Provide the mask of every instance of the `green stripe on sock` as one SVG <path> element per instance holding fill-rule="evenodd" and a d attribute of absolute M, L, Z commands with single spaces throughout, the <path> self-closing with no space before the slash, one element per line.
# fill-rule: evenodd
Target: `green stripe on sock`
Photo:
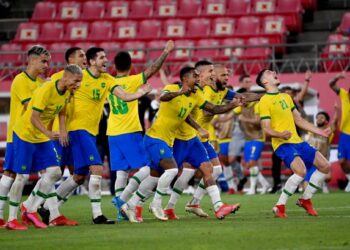
<path fill-rule="evenodd" d="M 321 188 L 314 184 L 310 182 L 309 181 L 309 185 L 314 188 L 318 190 L 321 190 Z"/>
<path fill-rule="evenodd" d="M 164 193 L 163 193 L 158 190 L 156 190 L 156 194 L 157 193 L 162 196 L 166 196 L 168 194 Z"/>
<path fill-rule="evenodd" d="M 257 177 L 259 175 L 257 174 L 250 174 L 250 177 Z"/>
<path fill-rule="evenodd" d="M 9 205 L 11 206 L 18 207 L 20 203 L 18 202 L 9 201 Z"/>
<path fill-rule="evenodd" d="M 124 191 L 124 188 L 117 188 L 119 189 L 115 189 L 116 194 L 117 192 L 121 192 Z"/>
<path fill-rule="evenodd" d="M 198 186 L 203 189 L 206 189 L 206 187 L 202 184 L 200 182 Z"/>
<path fill-rule="evenodd" d="M 96 203 L 101 202 L 101 199 L 90 199 L 91 204 L 92 203 Z"/>
<path fill-rule="evenodd" d="M 178 194 L 181 195 L 183 191 L 176 188 L 173 188 L 173 191 Z"/>
<path fill-rule="evenodd" d="M 34 190 L 30 193 L 34 196 L 36 195 L 36 194 Z"/>
<path fill-rule="evenodd" d="M 142 200 L 146 198 L 146 197 L 141 194 L 141 193 L 137 191 L 136 193 L 137 197 L 138 195 Z"/>
<path fill-rule="evenodd" d="M 9 197 L 1 196 L 0 195 L 0 200 L 6 201 L 8 198 Z"/>
<path fill-rule="evenodd" d="M 292 196 L 292 193 L 289 192 L 285 189 L 283 189 L 283 192 L 289 196 Z"/>
<path fill-rule="evenodd" d="M 134 179 L 139 185 L 141 182 L 136 176 L 132 176 L 131 179 Z"/>
<path fill-rule="evenodd" d="M 36 195 L 37 195 L 45 199 L 47 198 L 47 195 L 38 190 L 36 193 Z"/>
<path fill-rule="evenodd" d="M 218 203 L 223 202 L 221 201 L 222 200 L 218 201 L 213 204 L 214 206 Z"/>
<path fill-rule="evenodd" d="M 63 200 L 65 203 L 67 200 L 67 198 L 64 198 L 60 196 L 56 193 L 57 197 L 58 200 L 61 201 Z"/>
<path fill-rule="evenodd" d="M 50 193 L 47 195 L 47 199 L 48 198 L 56 197 L 58 195 L 55 193 Z"/>

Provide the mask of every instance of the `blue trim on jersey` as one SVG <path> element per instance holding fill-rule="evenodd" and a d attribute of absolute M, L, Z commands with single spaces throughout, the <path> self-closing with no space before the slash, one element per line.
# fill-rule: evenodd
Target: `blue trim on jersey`
<path fill-rule="evenodd" d="M 225 96 L 224 99 L 229 100 L 233 100 L 233 98 L 234 98 L 236 94 L 233 90 L 229 89 L 228 90 L 228 91 Z"/>

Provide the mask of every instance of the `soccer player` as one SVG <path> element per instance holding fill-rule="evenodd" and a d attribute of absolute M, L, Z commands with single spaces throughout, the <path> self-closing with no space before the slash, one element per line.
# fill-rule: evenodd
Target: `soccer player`
<path fill-rule="evenodd" d="M 277 218 L 286 218 L 285 207 L 288 199 L 295 191 L 298 186 L 304 179 L 307 170 L 314 165 L 317 169 L 311 177 L 310 181 L 301 198 L 298 199 L 297 205 L 305 209 L 308 214 L 314 216 L 318 215 L 317 211 L 313 208 L 311 200 L 312 196 L 320 187 L 330 169 L 330 164 L 321 153 L 302 140 L 298 135 L 296 131 L 296 125 L 302 129 L 315 133 L 321 136 L 328 137 L 330 133 L 329 129 L 323 130 L 304 120 L 296 109 L 291 98 L 288 94 L 279 93 L 278 88 L 280 82 L 276 72 L 265 69 L 258 74 L 256 79 L 256 83 L 265 89 L 267 93 L 260 99 L 259 109 L 261 125 L 266 135 L 271 136 L 272 146 L 278 157 L 282 159 L 287 167 L 291 168 L 294 174 L 289 177 L 284 187 L 277 203 L 273 208 L 273 212 Z"/>
<path fill-rule="evenodd" d="M 131 194 L 136 191 L 140 183 L 149 176 L 150 170 L 148 163 L 147 154 L 143 142 L 142 128 L 140 123 L 138 111 L 138 101 L 124 102 L 112 94 L 108 97 L 111 112 L 108 119 L 107 132 L 109 143 L 111 166 L 111 171 L 116 171 L 115 196 L 112 201 L 117 209 L 117 219 L 121 221 L 122 217 L 120 209 L 123 204 L 129 199 Z M 167 43 L 162 53 L 158 59 L 143 72 L 136 75 L 129 75 L 132 67 L 131 57 L 129 53 L 125 51 L 119 52 L 114 59 L 115 65 L 117 72 L 116 81 L 127 93 L 135 93 L 143 84 L 147 83 L 147 80 L 160 70 L 167 57 L 174 47 L 174 42 L 170 40 Z M 130 171 L 137 171 L 130 179 L 127 186 L 128 176 Z"/>
<path fill-rule="evenodd" d="M 52 140 L 59 139 L 63 141 L 67 140 L 66 136 L 61 137 L 59 133 L 50 131 L 51 125 L 56 115 L 60 114 L 60 119 L 64 123 L 65 113 L 65 106 L 70 94 L 79 87 L 82 77 L 81 69 L 76 65 L 70 65 L 65 68 L 64 76 L 60 80 L 47 82 L 34 93 L 26 111 L 17 121 L 13 130 L 13 146 L 15 155 L 13 171 L 17 174 L 14 182 L 10 190 L 10 198 L 9 203 L 10 207 L 9 218 L 6 227 L 12 230 L 27 230 L 26 226 L 20 224 L 17 220 L 17 215 L 19 203 L 21 199 L 24 186 L 29 177 L 29 173 L 42 172 L 40 184 L 31 202 L 24 208 L 24 217 L 38 228 L 45 228 L 48 226 L 41 222 L 36 212 L 41 203 L 46 199 L 49 192 L 52 188 L 57 180 L 61 177 L 61 173 L 58 163 L 58 158 Z M 63 219 L 67 225 L 67 219 L 58 212 L 56 217 L 49 225 L 60 225 Z M 71 225 L 75 225 L 75 221 L 71 221 Z"/>
<path fill-rule="evenodd" d="M 94 224 L 114 224 L 114 221 L 108 219 L 102 214 L 101 205 L 101 186 L 103 166 L 96 145 L 96 138 L 105 100 L 110 93 L 114 94 L 123 101 L 132 101 L 147 93 L 151 90 L 150 86 L 146 84 L 135 93 L 127 93 L 118 85 L 117 80 L 106 72 L 108 61 L 105 51 L 101 48 L 95 47 L 91 47 L 86 53 L 88 68 L 83 71 L 83 79 L 80 87 L 74 96 L 73 114 L 69 122 L 68 127 L 70 143 L 74 162 L 74 175 L 63 182 L 59 188 L 62 199 L 66 199 L 69 194 L 78 186 L 84 182 L 86 176 L 91 172 L 89 183 L 89 195 L 91 203 Z"/>
<path fill-rule="evenodd" d="M 350 158 L 350 120 L 350 90 L 345 90 L 344 88 L 340 88 L 337 84 L 338 80 L 346 78 L 345 77 L 344 73 L 340 73 L 342 74 L 337 74 L 334 78 L 330 80 L 329 85 L 334 92 L 339 96 L 341 103 L 341 117 L 340 134 L 338 152 L 338 158 L 341 166 L 348 180 L 348 183 L 345 189 L 345 192 L 350 192 L 350 162 L 349 164 Z"/>
<path fill-rule="evenodd" d="M 50 54 L 44 47 L 36 45 L 30 48 L 27 53 L 28 63 L 26 70 L 18 74 L 14 79 L 11 86 L 11 93 L 10 116 L 7 133 L 7 140 L 4 169 L 4 172 L 0 181 L 0 226 L 5 225 L 4 216 L 4 209 L 8 196 L 9 191 L 16 175 L 12 169 L 14 165 L 14 161 L 15 157 L 13 149 L 13 128 L 16 122 L 22 115 L 25 111 L 35 89 L 39 87 L 44 81 L 39 76 L 47 71 Z"/>
<path fill-rule="evenodd" d="M 208 133 L 199 127 L 189 115 L 193 109 L 198 108 L 215 114 L 220 113 L 224 113 L 236 106 L 241 104 L 241 99 L 235 99 L 227 105 L 215 105 L 205 100 L 199 89 L 196 94 L 192 93 L 198 80 L 199 75 L 195 69 L 191 67 L 184 67 L 180 73 L 180 79 L 183 85 L 175 84 L 167 85 L 164 89 L 161 98 L 161 105 L 156 120 L 146 134 L 144 138 L 145 146 L 151 159 L 151 176 L 142 182 L 138 190 L 128 202 L 122 206 L 122 210 L 127 214 L 130 222 L 138 222 L 135 217 L 135 207 L 141 199 L 145 199 L 145 190 L 152 190 L 153 186 L 148 181 L 160 176 L 154 198 L 150 205 L 150 211 L 160 220 L 168 220 L 162 208 L 162 197 L 164 196 L 172 181 L 178 173 L 178 166 L 174 158 L 172 148 L 177 129 L 182 125 L 185 120 L 203 134 Z M 196 163 L 203 175 L 205 185 L 213 204 L 217 218 L 221 219 L 230 213 L 238 209 L 239 205 L 226 205 L 221 202 L 219 189 L 216 185 L 212 175 L 212 167 L 206 156 L 203 146 L 196 138 L 194 142 L 189 143 L 194 147 L 190 149 L 199 153 L 191 157 Z M 158 182 L 150 181 L 155 184 Z"/>

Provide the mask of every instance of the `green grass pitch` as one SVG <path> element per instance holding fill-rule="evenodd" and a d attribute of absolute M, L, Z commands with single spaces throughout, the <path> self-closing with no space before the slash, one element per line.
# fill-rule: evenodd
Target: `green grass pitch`
<path fill-rule="evenodd" d="M 58 227 L 41 230 L 32 227 L 26 231 L 9 231 L 5 229 L 0 229 L 0 249 L 72 249 L 76 250 L 89 249 L 176 249 L 186 250 L 197 249 L 203 250 L 226 249 L 299 249 L 303 250 L 344 249 L 350 249 L 350 195 L 342 192 L 327 194 L 317 194 L 314 199 L 314 204 L 319 213 L 319 217 L 310 217 L 300 208 L 295 205 L 298 194 L 291 197 L 287 205 L 287 213 L 290 218 L 284 219 L 274 218 L 271 210 L 279 195 L 233 196 L 223 195 L 223 200 L 228 203 L 241 202 L 241 208 L 236 214 L 232 215 L 221 221 L 216 219 L 212 211 L 209 198 L 205 197 L 202 204 L 203 208 L 210 213 L 210 218 L 205 219 L 196 217 L 184 211 L 184 205 L 191 198 L 184 194 L 177 206 L 176 211 L 181 220 L 164 222 L 156 221 L 148 211 L 148 202 L 145 206 L 144 213 L 145 222 L 141 224 L 131 224 L 127 221 L 113 225 L 92 225 L 89 199 L 85 196 L 74 196 L 61 209 L 63 214 L 70 218 L 75 219 L 81 224 L 76 227 Z M 103 208 L 105 215 L 111 218 L 115 218 L 115 210 L 111 203 L 111 197 L 103 197 Z"/>

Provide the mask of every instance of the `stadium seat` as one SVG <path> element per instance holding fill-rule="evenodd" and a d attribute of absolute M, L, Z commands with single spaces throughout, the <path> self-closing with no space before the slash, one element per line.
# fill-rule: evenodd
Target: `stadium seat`
<path fill-rule="evenodd" d="M 213 47 L 218 46 L 220 45 L 218 40 L 216 39 L 201 39 L 196 43 L 196 47 L 198 47 L 194 50 L 193 59 L 197 61 L 200 60 L 205 59 L 214 60 L 218 58 L 219 56 L 219 49 L 215 48 L 212 48 L 200 49 L 200 47 Z"/>
<path fill-rule="evenodd" d="M 56 18 L 64 20 L 79 19 L 80 17 L 80 12 L 81 4 L 78 2 L 70 1 L 66 1 L 68 2 L 61 2 L 58 6 L 58 13 L 56 16 Z"/>
<path fill-rule="evenodd" d="M 38 40 L 42 42 L 53 42 L 64 39 L 63 38 L 64 32 L 64 24 L 59 22 L 46 22 L 41 25 L 41 30 L 40 35 Z"/>
<path fill-rule="evenodd" d="M 139 25 L 138 23 L 138 27 L 137 38 L 140 39 L 155 39 L 160 37 L 161 35 L 161 30 L 162 26 L 160 21 L 155 19 L 149 20 L 151 19 L 147 19 L 147 20 L 140 21 Z"/>
<path fill-rule="evenodd" d="M 96 47 L 96 43 L 88 42 L 77 42 L 79 43 L 75 43 L 74 46 L 79 47 L 86 51 L 87 50 L 92 47 Z"/>
<path fill-rule="evenodd" d="M 65 40 L 84 40 L 88 38 L 88 23 L 86 22 L 74 21 L 67 24 L 67 26 L 65 36 Z"/>
<path fill-rule="evenodd" d="M 178 7 L 179 5 L 178 16 L 181 17 L 195 17 L 200 15 L 201 13 L 201 1 L 199 0 L 179 0 Z"/>
<path fill-rule="evenodd" d="M 163 29 L 164 33 L 163 34 L 164 37 L 173 38 L 181 38 L 185 36 L 186 28 L 186 21 L 181 19 L 169 19 L 164 22 Z"/>
<path fill-rule="evenodd" d="M 268 47 L 251 47 L 246 49 L 243 56 L 242 57 L 243 60 L 249 60 L 254 61 L 249 63 L 244 63 L 243 70 L 248 73 L 251 74 L 255 74 L 259 73 L 262 69 L 267 68 L 269 68 L 269 64 L 268 60 L 271 55 L 271 49 Z M 266 38 L 250 38 L 247 40 L 247 44 L 253 46 L 268 45 L 270 41 Z"/>
<path fill-rule="evenodd" d="M 113 57 L 114 56 L 116 52 L 122 48 L 121 44 L 117 42 L 111 42 L 107 41 L 109 42 L 101 42 L 98 46 L 105 49 L 108 53 L 108 55 L 111 51 L 113 53 Z"/>
<path fill-rule="evenodd" d="M 112 38 L 113 24 L 112 22 L 106 21 L 96 21 L 90 24 L 89 40 L 94 41 L 104 41 L 109 40 Z"/>
<path fill-rule="evenodd" d="M 15 37 L 15 41 L 22 42 L 30 42 L 37 41 L 39 36 L 39 24 L 35 23 L 28 22 L 26 23 L 21 23 L 17 29 L 16 35 Z"/>
<path fill-rule="evenodd" d="M 0 141 L 4 141 L 6 140 L 7 132 L 7 123 L 6 121 L 2 121 L 1 123 L 0 121 Z"/>
<path fill-rule="evenodd" d="M 134 21 L 119 21 L 115 23 L 114 28 L 113 35 L 113 39 L 131 39 L 136 37 L 137 27 L 137 23 Z"/>
<path fill-rule="evenodd" d="M 252 0 L 252 12 L 255 14 L 270 14 L 275 12 L 276 1 L 274 0 Z"/>
<path fill-rule="evenodd" d="M 110 1 L 108 2 L 107 3 L 107 10 L 105 14 L 105 18 L 110 19 L 114 19 L 127 18 L 129 15 L 129 2 L 125 1 Z"/>
<path fill-rule="evenodd" d="M 228 46 L 230 47 L 221 49 L 220 56 L 221 59 L 227 60 L 231 58 L 232 57 L 240 58 L 243 54 L 244 50 L 244 48 L 237 48 L 237 46 L 244 46 L 244 40 L 239 38 L 227 38 L 223 40 L 222 39 L 221 45 L 224 46 Z"/>
<path fill-rule="evenodd" d="M 204 1 L 203 2 L 203 6 L 202 15 L 209 16 L 222 16 L 225 14 L 226 8 L 226 0 L 206 0 Z"/>
<path fill-rule="evenodd" d="M 148 51 L 147 59 L 148 58 L 153 61 L 157 59 L 161 54 L 165 45 L 166 45 L 166 41 L 157 40 L 153 40 L 155 41 L 152 41 L 147 44 L 147 48 L 152 49 Z M 152 50 L 153 49 L 155 50 Z"/>
<path fill-rule="evenodd" d="M 323 70 L 327 72 L 341 71 L 346 70 L 347 65 L 349 64 L 350 50 L 350 46 L 349 44 L 345 44 L 344 42 L 348 43 L 349 42 L 349 38 L 340 34 L 333 34 L 328 37 L 328 43 L 339 43 L 337 44 L 329 44 L 324 48 L 322 53 L 321 56 L 322 60 L 321 65 Z"/>
<path fill-rule="evenodd" d="M 189 20 L 187 23 L 187 28 L 186 37 L 195 38 L 202 38 L 209 37 L 210 35 L 210 20 L 206 18 L 196 18 Z"/>
<path fill-rule="evenodd" d="M 251 37 L 249 36 L 259 35 L 260 31 L 260 20 L 258 17 L 248 16 L 243 16 L 238 19 L 238 21 L 236 31 L 236 33 L 235 34 L 239 36 L 246 36 Z"/>
<path fill-rule="evenodd" d="M 146 57 L 144 49 L 146 48 L 145 43 L 140 41 L 131 41 L 124 43 L 123 48 L 129 52 L 134 63 L 145 63 L 146 61 Z"/>
<path fill-rule="evenodd" d="M 1 47 L 0 46 L 2 52 L 6 52 L 0 54 L 0 65 L 7 65 L 12 66 L 21 63 L 22 56 L 21 55 L 22 47 L 20 44 L 12 43 L 8 43 L 6 44 L 2 44 Z"/>
<path fill-rule="evenodd" d="M 231 18 L 217 18 L 213 20 L 212 25 L 212 33 L 214 33 L 214 36 L 221 37 L 226 37 L 231 36 L 234 34 L 235 24 L 235 19 Z"/>
<path fill-rule="evenodd" d="M 227 9 L 226 14 L 232 16 L 242 16 L 249 15 L 251 8 L 250 0 L 246 1 L 238 0 L 227 0 L 228 4 L 228 8 Z"/>
<path fill-rule="evenodd" d="M 43 43 L 36 42 L 33 42 L 29 43 L 23 44 L 22 49 L 23 51 L 27 51 L 34 46 L 38 45 L 42 46 L 46 48 L 48 47 L 47 44 Z"/>
<path fill-rule="evenodd" d="M 31 20 L 34 21 L 47 21 L 51 20 L 55 18 L 56 10 L 56 3 L 50 2 L 39 2 L 37 3 L 36 3 L 35 7 Z"/>
<path fill-rule="evenodd" d="M 51 62 L 54 64 L 59 65 L 63 65 L 67 62 L 65 62 L 64 54 L 67 49 L 71 47 L 71 44 L 67 43 L 53 43 L 47 48 L 50 50 L 51 56 Z"/>
<path fill-rule="evenodd" d="M 344 14 L 342 18 L 340 26 L 340 30 L 345 34 L 350 34 L 350 12 L 348 12 Z"/>
<path fill-rule="evenodd" d="M 275 14 L 279 15 L 283 15 L 285 18 L 286 25 L 289 31 L 295 31 L 299 32 L 302 31 L 302 17 L 303 9 L 301 4 L 301 0 L 292 0 L 294 1 L 286 0 L 278 0 Z"/>
<path fill-rule="evenodd" d="M 286 41 L 286 36 L 288 32 L 285 23 L 284 17 L 282 16 L 268 16 L 263 19 L 263 30 L 264 36 L 268 36 L 271 44 L 278 44 L 285 43 Z"/>
<path fill-rule="evenodd" d="M 95 20 L 103 18 L 104 15 L 105 5 L 103 1 L 87 1 L 83 3 L 81 16 L 81 20 Z"/>
<path fill-rule="evenodd" d="M 189 48 L 194 48 L 195 46 L 195 44 L 193 40 L 177 40 L 175 44 L 176 48 L 174 52 L 172 52 L 169 56 L 169 60 L 172 61 L 188 61 L 192 56 Z M 192 51 L 193 53 L 193 50 Z"/>
<path fill-rule="evenodd" d="M 311 10 L 315 11 L 317 8 L 317 1 L 315 0 L 302 0 L 302 6 L 304 9 Z"/>
<path fill-rule="evenodd" d="M 135 0 L 137 1 L 133 1 L 129 4 L 131 5 L 130 16 L 133 18 L 137 18 L 142 19 L 150 17 L 153 15 L 153 1 L 145 1 Z"/>
<path fill-rule="evenodd" d="M 171 0 L 160 0 L 155 2 L 155 11 L 154 16 L 159 17 L 173 17 L 177 15 L 177 1 Z"/>

